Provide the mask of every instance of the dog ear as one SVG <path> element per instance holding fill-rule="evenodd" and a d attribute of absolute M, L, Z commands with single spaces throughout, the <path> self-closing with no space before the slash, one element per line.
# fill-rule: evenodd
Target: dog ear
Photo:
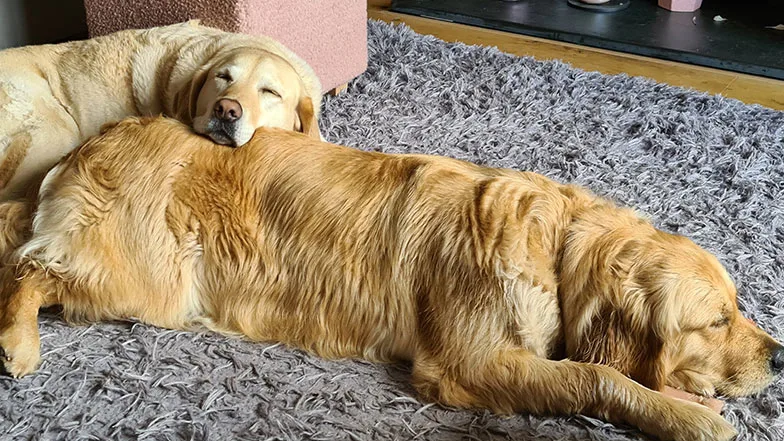
<path fill-rule="evenodd" d="M 570 359 L 581 362 L 605 364 L 610 366 L 650 389 L 661 391 L 666 384 L 667 366 L 665 352 L 666 348 L 665 341 L 650 330 L 636 329 L 630 325 L 622 311 L 609 307 L 602 307 L 584 334 L 576 338 L 575 350 L 568 354 Z"/>
<path fill-rule="evenodd" d="M 626 281 L 624 309 L 628 317 L 627 321 L 629 329 L 637 344 L 636 352 L 638 361 L 629 367 L 629 375 L 638 382 L 654 390 L 662 390 L 666 384 L 669 367 L 667 354 L 668 344 L 674 340 L 679 329 L 675 307 L 677 285 L 663 265 L 664 256 L 659 252 L 656 244 L 647 243 L 643 254 L 637 256 L 637 263 L 629 274 Z"/>
<path fill-rule="evenodd" d="M 190 81 L 185 83 L 182 88 L 175 93 L 172 112 L 177 119 L 187 124 L 191 124 L 196 115 L 198 98 L 201 91 L 206 81 L 210 69 L 205 66 L 194 75 Z"/>
<path fill-rule="evenodd" d="M 562 298 L 567 354 L 571 360 L 609 365 L 643 385 L 654 390 L 662 390 L 666 383 L 668 371 L 667 346 L 674 333 L 674 320 L 667 296 L 672 295 L 662 283 L 656 248 L 649 239 L 631 239 L 622 234 L 615 238 L 606 234 L 601 241 L 592 236 L 584 251 L 574 256 L 581 261 L 573 265 L 577 275 L 565 274 L 559 288 Z M 572 280 L 580 281 L 577 285 L 572 285 Z"/>
<path fill-rule="evenodd" d="M 312 101 L 309 97 L 302 97 L 298 103 L 296 111 L 297 120 L 294 129 L 320 141 L 321 137 L 317 120 Z"/>

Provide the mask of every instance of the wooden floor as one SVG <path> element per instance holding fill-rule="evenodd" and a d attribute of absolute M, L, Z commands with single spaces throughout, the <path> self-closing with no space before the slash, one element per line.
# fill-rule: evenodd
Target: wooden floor
<path fill-rule="evenodd" d="M 581 69 L 609 74 L 625 73 L 630 75 L 647 77 L 661 82 L 734 98 L 749 104 L 759 104 L 775 109 L 784 110 L 784 81 L 656 59 L 520 35 L 396 13 L 387 10 L 390 0 L 368 0 L 368 17 L 392 23 L 405 23 L 418 33 L 433 35 L 444 40 L 499 47 L 502 51 L 521 56 L 528 55 L 540 60 L 559 59 Z"/>

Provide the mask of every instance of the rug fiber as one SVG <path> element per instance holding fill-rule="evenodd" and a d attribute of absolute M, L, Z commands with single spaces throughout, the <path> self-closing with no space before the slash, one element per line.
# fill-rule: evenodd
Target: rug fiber
<path fill-rule="evenodd" d="M 366 73 L 350 85 L 347 92 L 324 102 L 322 128 L 328 140 L 367 150 L 440 154 L 488 165 L 540 172 L 556 180 L 576 182 L 649 215 L 661 229 L 688 235 L 720 258 L 738 283 L 740 305 L 749 317 L 780 340 L 784 335 L 784 113 L 636 78 L 588 73 L 557 62 L 543 62 L 506 55 L 494 49 L 451 44 L 416 34 L 409 29 L 371 21 L 368 25 L 370 65 Z M 404 365 L 376 365 L 359 361 L 326 361 L 279 345 L 255 344 L 208 333 L 183 333 L 130 323 L 107 323 L 70 328 L 55 313 L 43 314 L 40 325 L 43 363 L 39 372 L 17 381 L 0 377 L 0 440 L 407 440 L 642 440 L 637 431 L 587 418 L 499 417 L 483 411 L 461 411 L 421 403 L 408 383 L 409 369 Z M 739 440 L 779 441 L 784 439 L 784 380 L 753 397 L 729 401 L 724 415 L 740 430 Z"/>

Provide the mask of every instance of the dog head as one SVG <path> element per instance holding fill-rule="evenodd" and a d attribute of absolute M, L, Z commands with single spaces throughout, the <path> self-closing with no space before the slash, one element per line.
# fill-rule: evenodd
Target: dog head
<path fill-rule="evenodd" d="M 576 361 L 595 362 L 610 365 L 651 389 L 660 390 L 666 385 L 710 397 L 717 392 L 729 396 L 746 395 L 762 389 L 784 368 L 784 347 L 742 315 L 737 306 L 735 284 L 715 257 L 684 237 L 661 232 L 631 212 L 605 207 L 588 211 L 573 223 L 563 250 L 559 291 L 562 301 L 565 334 L 568 356 Z"/>
<path fill-rule="evenodd" d="M 312 91 L 307 88 L 294 66 L 280 55 L 255 47 L 239 47 L 220 53 L 215 57 L 214 61 L 203 67 L 199 73 L 179 95 L 180 120 L 191 123 L 196 132 L 207 136 L 217 143 L 230 146 L 240 146 L 248 142 L 256 129 L 260 127 L 273 127 L 299 131 L 319 139 L 320 135 L 317 120 L 317 112 Z"/>

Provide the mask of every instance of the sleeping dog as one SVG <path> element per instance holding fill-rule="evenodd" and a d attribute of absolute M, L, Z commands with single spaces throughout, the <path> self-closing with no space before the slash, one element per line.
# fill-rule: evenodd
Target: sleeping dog
<path fill-rule="evenodd" d="M 317 121 L 321 98 L 321 86 L 313 70 L 295 54 L 271 38 L 234 34 L 199 25 L 193 22 L 141 30 L 127 30 L 89 40 L 0 50 L 0 260 L 24 241 L 33 199 L 43 177 L 62 157 L 98 132 L 104 124 L 130 116 L 166 114 L 192 126 L 195 131 L 221 144 L 239 146 L 247 142 L 257 127 L 277 127 L 299 131 L 320 138 Z"/>
<path fill-rule="evenodd" d="M 703 396 L 749 394 L 764 388 L 784 366 L 784 348 L 738 312 L 734 283 L 716 258 L 685 238 L 660 231 L 634 213 L 572 185 L 562 185 L 537 174 L 490 168 L 436 156 L 376 154 L 328 144 L 291 131 L 263 128 L 241 149 L 221 148 L 172 119 L 127 119 L 73 152 L 44 178 L 30 239 L 18 250 L 14 264 L 1 270 L 0 337 L 6 370 L 16 378 L 34 372 L 40 357 L 37 315 L 40 306 L 60 304 L 68 321 L 79 322 L 132 318 L 164 328 L 191 329 L 199 326 L 260 341 L 277 341 L 327 357 L 358 357 L 375 361 L 409 360 L 413 366 L 413 383 L 423 399 L 460 407 L 484 407 L 500 413 L 583 414 L 631 425 L 667 441 L 726 440 L 734 437 L 734 427 L 708 408 L 659 393 L 667 386 Z"/>

